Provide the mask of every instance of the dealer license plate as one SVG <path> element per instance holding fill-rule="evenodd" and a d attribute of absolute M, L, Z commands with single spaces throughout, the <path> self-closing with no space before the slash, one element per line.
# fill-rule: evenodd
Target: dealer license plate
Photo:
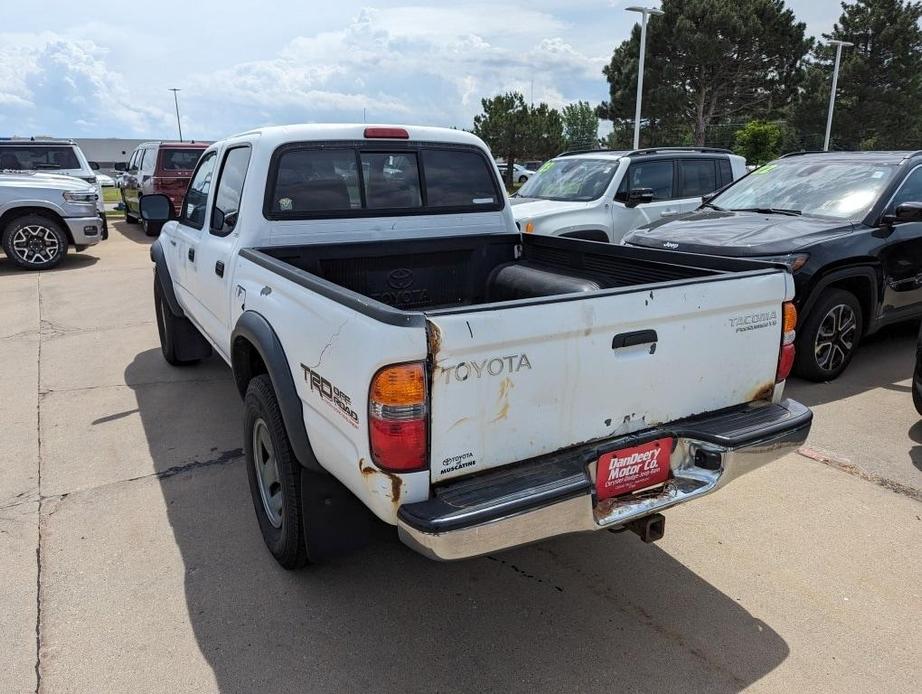
<path fill-rule="evenodd" d="M 639 445 L 606 453 L 598 458 L 597 464 L 596 487 L 598 501 L 625 494 L 663 483 L 668 478 L 670 470 L 670 459 L 673 442 L 672 438 L 666 437 Z"/>

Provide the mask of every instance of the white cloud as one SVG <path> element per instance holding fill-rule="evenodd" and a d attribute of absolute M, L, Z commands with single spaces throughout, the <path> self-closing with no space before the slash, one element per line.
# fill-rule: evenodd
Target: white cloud
<path fill-rule="evenodd" d="M 264 124 L 306 121 L 360 121 L 365 110 L 369 121 L 397 121 L 469 127 L 482 98 L 514 88 L 533 98 L 559 106 L 576 99 L 601 100 L 607 90 L 600 71 L 607 57 L 586 55 L 564 37 L 570 25 L 549 12 L 531 9 L 525 5 L 457 2 L 450 7 L 410 6 L 358 10 L 352 20 L 310 35 L 294 36 L 257 59 L 234 62 L 230 41 L 226 66 L 194 68 L 199 62 L 179 51 L 176 64 L 155 70 L 118 62 L 136 57 L 120 48 L 112 54 L 94 41 L 45 33 L 0 36 L 0 134 L 19 134 L 172 136 L 175 122 L 167 87 L 182 87 L 180 94 L 184 134 L 206 140 Z M 181 41 L 167 33 L 160 41 Z M 115 34 L 110 26 L 100 36 Z"/>

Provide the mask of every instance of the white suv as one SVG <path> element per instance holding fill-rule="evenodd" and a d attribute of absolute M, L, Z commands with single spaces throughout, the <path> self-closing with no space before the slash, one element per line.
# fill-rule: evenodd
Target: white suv
<path fill-rule="evenodd" d="M 710 148 L 660 148 L 629 151 L 600 150 L 565 153 L 546 163 L 512 196 L 513 214 L 523 232 L 619 243 L 627 232 L 664 217 L 677 215 L 694 210 L 701 204 L 702 196 L 721 188 L 747 173 L 745 159 L 726 150 Z"/>

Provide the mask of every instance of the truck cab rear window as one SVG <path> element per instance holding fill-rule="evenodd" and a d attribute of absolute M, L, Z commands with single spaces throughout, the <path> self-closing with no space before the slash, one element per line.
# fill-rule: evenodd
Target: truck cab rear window
<path fill-rule="evenodd" d="M 360 217 L 392 215 L 485 211 L 502 209 L 504 201 L 485 158 L 479 151 L 428 147 L 388 151 L 384 149 L 365 150 L 358 144 L 353 146 L 315 148 L 308 145 L 283 150 L 275 154 L 276 164 L 270 174 L 265 209 L 266 217 L 274 218 Z"/>

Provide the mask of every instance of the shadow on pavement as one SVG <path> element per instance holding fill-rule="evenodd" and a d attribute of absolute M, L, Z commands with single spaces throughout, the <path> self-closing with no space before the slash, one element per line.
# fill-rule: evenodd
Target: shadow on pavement
<path fill-rule="evenodd" d="M 22 269 L 18 266 L 4 254 L 0 252 L 0 276 L 11 275 L 15 276 L 18 275 L 24 276 L 37 274 L 39 273 L 44 275 L 79 270 L 95 265 L 99 259 L 98 257 L 81 252 L 78 253 L 71 249 L 63 260 L 60 265 L 52 269 L 39 271 Z"/>
<path fill-rule="evenodd" d="M 780 635 L 658 547 L 644 545 L 631 533 L 572 536 L 499 555 L 444 565 L 420 557 L 392 538 L 335 562 L 292 573 L 279 568 L 262 544 L 247 486 L 239 434 L 229 434 L 242 419 L 242 407 L 229 380 L 216 383 L 228 396 L 195 401 L 201 381 L 151 385 L 148 378 L 155 349 L 139 354 L 125 372 L 125 382 L 133 387 L 170 521 L 185 567 L 185 601 L 199 648 L 210 665 L 221 691 L 426 691 L 675 691 L 737 692 L 776 669 L 790 652 Z M 197 455 L 170 423 L 182 417 L 194 418 L 200 435 L 214 432 L 213 458 L 176 470 L 177 455 L 191 462 Z"/>
<path fill-rule="evenodd" d="M 140 245 L 151 245 L 156 239 L 156 237 L 148 237 L 144 232 L 141 224 L 128 224 L 123 218 L 116 224 L 111 225 L 110 228 L 115 230 L 125 238 Z"/>
<path fill-rule="evenodd" d="M 914 364 L 916 339 L 919 327 L 918 322 L 907 322 L 887 327 L 862 342 L 850 365 L 842 375 L 834 381 L 823 383 L 815 383 L 795 378 L 788 383 L 785 394 L 811 407 L 850 397 L 874 388 L 882 388 L 909 393 L 912 388 L 899 382 L 911 378 Z"/>

